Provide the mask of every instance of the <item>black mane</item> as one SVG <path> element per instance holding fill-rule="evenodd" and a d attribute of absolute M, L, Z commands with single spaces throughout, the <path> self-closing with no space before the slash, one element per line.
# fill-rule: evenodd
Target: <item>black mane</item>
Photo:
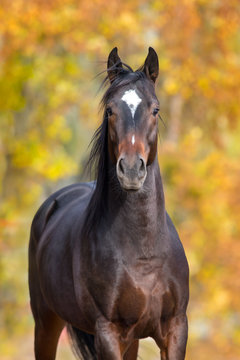
<path fill-rule="evenodd" d="M 109 86 L 104 94 L 100 103 L 101 107 L 103 110 L 103 119 L 101 124 L 95 132 L 90 142 L 91 148 L 90 155 L 88 160 L 86 166 L 90 171 L 91 174 L 94 169 L 96 181 L 96 186 L 86 211 L 86 215 L 82 230 L 83 234 L 89 234 L 93 227 L 99 223 L 100 217 L 104 215 L 107 196 L 107 181 L 109 169 L 108 168 L 108 118 L 106 108 L 110 98 L 121 88 L 130 84 L 130 83 L 134 83 L 141 79 L 144 80 L 148 80 L 143 70 L 143 66 L 134 72 L 128 65 L 124 64 L 124 66 L 119 72 L 113 82 L 109 84 L 108 76 L 104 79 L 101 85 L 101 88 L 108 84 Z"/>

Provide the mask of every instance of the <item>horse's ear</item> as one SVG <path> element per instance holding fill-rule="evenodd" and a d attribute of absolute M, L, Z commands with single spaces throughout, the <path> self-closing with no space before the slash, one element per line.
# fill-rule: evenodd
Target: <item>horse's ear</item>
<path fill-rule="evenodd" d="M 122 69 L 122 63 L 120 58 L 118 55 L 118 50 L 116 46 L 115 48 L 113 48 L 109 55 L 107 65 L 108 76 L 111 83 L 113 82 L 119 73 Z"/>
<path fill-rule="evenodd" d="M 159 73 L 159 65 L 157 53 L 155 51 L 152 47 L 149 47 L 149 50 L 148 55 L 145 61 L 143 69 L 144 72 L 150 80 L 151 80 L 155 83 Z"/>

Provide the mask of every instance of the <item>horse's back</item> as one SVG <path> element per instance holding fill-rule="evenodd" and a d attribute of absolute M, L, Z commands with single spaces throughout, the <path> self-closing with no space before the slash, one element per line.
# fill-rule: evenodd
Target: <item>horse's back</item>
<path fill-rule="evenodd" d="M 34 217 L 32 222 L 31 237 L 36 239 L 37 243 L 40 238 L 46 226 L 50 220 L 62 210 L 68 207 L 72 202 L 77 201 L 81 202 L 86 196 L 90 199 L 92 193 L 95 187 L 95 182 L 90 182 L 86 183 L 76 183 L 62 188 L 51 195 L 45 200 L 36 213 Z"/>

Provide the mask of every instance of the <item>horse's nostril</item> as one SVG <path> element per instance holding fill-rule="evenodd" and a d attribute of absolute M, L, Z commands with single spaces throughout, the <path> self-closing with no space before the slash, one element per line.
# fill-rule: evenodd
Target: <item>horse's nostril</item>
<path fill-rule="evenodd" d="M 141 163 L 140 167 L 140 171 L 143 170 L 145 170 L 144 162 L 143 159 L 140 159 L 140 163 Z"/>
<path fill-rule="evenodd" d="M 124 173 L 124 168 L 123 163 L 123 159 L 120 159 L 119 164 L 119 170 L 120 170 L 123 175 Z"/>
<path fill-rule="evenodd" d="M 144 160 L 140 158 L 139 161 L 140 161 L 139 166 L 139 177 L 144 177 L 145 175 L 146 170 L 146 166 Z"/>

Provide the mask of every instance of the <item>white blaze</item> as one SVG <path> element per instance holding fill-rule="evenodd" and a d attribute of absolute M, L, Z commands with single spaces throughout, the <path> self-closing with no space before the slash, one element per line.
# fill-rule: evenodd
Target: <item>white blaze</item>
<path fill-rule="evenodd" d="M 132 145 L 136 144 L 135 143 L 135 135 L 133 135 L 131 141 Z"/>
<path fill-rule="evenodd" d="M 134 115 L 139 104 L 141 103 L 142 99 L 137 95 L 136 91 L 131 89 L 132 90 L 127 90 L 123 95 L 121 99 L 127 104 L 130 109 L 132 116 L 133 119 L 134 117 Z"/>

